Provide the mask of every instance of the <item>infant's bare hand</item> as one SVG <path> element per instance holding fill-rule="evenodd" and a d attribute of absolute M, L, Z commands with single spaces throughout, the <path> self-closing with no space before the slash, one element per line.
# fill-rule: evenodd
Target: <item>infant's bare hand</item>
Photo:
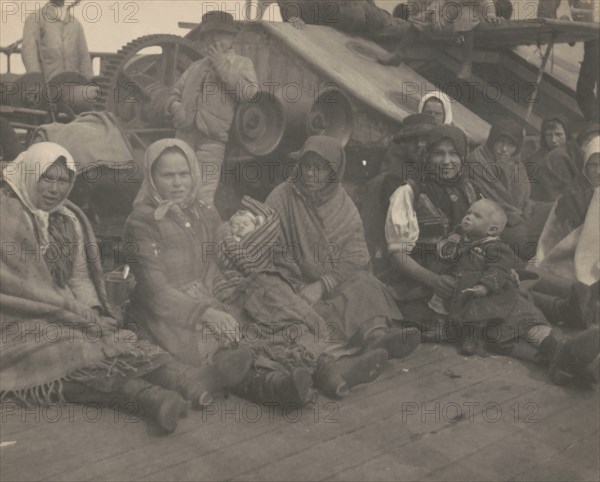
<path fill-rule="evenodd" d="M 488 292 L 488 288 L 483 285 L 476 285 L 472 288 L 463 290 L 462 293 L 467 295 L 471 295 L 475 297 L 483 297 L 487 295 L 489 291 Z"/>

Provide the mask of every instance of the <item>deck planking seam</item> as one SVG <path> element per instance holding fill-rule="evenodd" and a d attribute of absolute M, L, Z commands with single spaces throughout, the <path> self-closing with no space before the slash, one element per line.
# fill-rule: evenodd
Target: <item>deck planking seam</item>
<path fill-rule="evenodd" d="M 354 407 L 345 407 L 353 409 L 351 413 L 356 413 L 356 418 L 357 422 L 353 419 L 352 423 L 358 423 L 359 428 L 385 418 L 389 418 L 389 416 L 380 416 L 383 407 L 379 406 L 375 409 L 371 407 L 366 408 L 367 413 L 362 412 Z M 465 388 L 465 384 L 471 387 L 481 383 L 482 379 L 480 378 L 473 383 L 467 383 L 467 377 L 463 373 L 463 377 L 459 382 L 454 381 L 452 389 L 442 395 L 447 396 Z M 307 444 L 305 449 L 298 452 L 299 438 L 303 437 L 305 434 L 302 431 L 294 441 L 295 443 L 296 452 L 284 456 L 276 457 L 281 460 L 310 449 L 315 443 L 314 434 L 311 435 L 311 439 Z M 348 428 L 346 425 L 341 432 L 339 431 L 332 437 L 328 437 L 323 440 L 318 441 L 320 444 L 335 439 L 344 433 L 349 432 L 354 432 L 358 428 Z M 387 412 L 396 410 L 396 404 L 395 400 L 390 401 L 388 397 L 377 397 L 387 405 Z M 480 373 L 480 367 L 473 363 L 467 373 L 482 377 L 488 376 Z M 256 470 L 256 467 L 243 470 L 233 474 L 224 476 L 228 479 L 232 477 L 248 475 L 246 473 Z M 441 384 L 448 383 L 448 377 L 441 372 L 437 372 L 433 375 L 441 378 Z M 158 474 L 162 476 L 170 469 L 174 466 L 168 468 L 163 468 L 157 472 L 148 475 L 154 476 Z M 291 427 L 287 430 L 297 432 L 301 430 L 301 427 Z M 222 469 L 223 471 L 232 470 L 230 466 L 226 464 Z M 497 363 L 494 370 L 498 371 L 504 368 Z M 417 392 L 422 393 L 424 387 L 416 387 Z M 267 466 L 271 465 L 271 461 L 261 465 Z M 421 378 L 415 382 L 424 382 Z M 325 430 L 318 426 L 316 430 Z M 428 381 L 429 388 L 432 384 L 431 381 Z M 372 412 L 375 417 L 370 417 Z M 438 392 L 434 398 L 440 395 Z M 241 453 L 247 453 L 243 449 Z M 455 387 L 458 382 L 459 387 Z M 405 385 L 402 389 L 406 389 Z M 439 386 L 435 387 L 439 390 Z M 199 459 L 206 458 L 204 456 Z M 195 462 L 199 461 L 196 458 Z M 182 464 L 178 464 L 180 467 Z"/>

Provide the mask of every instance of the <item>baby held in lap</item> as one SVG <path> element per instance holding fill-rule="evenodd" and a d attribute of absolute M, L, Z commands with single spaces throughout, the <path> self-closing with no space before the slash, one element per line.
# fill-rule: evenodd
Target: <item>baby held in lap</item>
<path fill-rule="evenodd" d="M 445 265 L 442 274 L 453 277 L 456 281 L 456 288 L 451 298 L 445 299 L 435 294 L 427 305 L 436 313 L 463 328 L 469 323 L 477 325 L 475 331 L 469 337 L 461 339 L 463 351 L 467 354 L 479 353 L 482 349 L 481 338 L 476 335 L 486 322 L 496 321 L 502 323 L 514 305 L 518 292 L 513 279 L 513 271 L 515 256 L 510 247 L 501 241 L 500 237 L 506 225 L 506 216 L 501 206 L 490 200 L 484 199 L 473 203 L 462 221 L 457 233 L 438 243 L 438 253 Z"/>

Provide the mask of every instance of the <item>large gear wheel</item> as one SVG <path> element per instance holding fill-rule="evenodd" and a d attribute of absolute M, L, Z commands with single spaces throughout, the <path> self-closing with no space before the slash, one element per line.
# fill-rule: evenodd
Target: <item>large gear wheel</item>
<path fill-rule="evenodd" d="M 142 36 L 128 43 L 106 62 L 97 81 L 101 89 L 99 103 L 102 108 L 115 114 L 125 123 L 134 123 L 140 127 L 145 124 L 149 127 L 163 127 L 161 99 L 165 100 L 168 91 L 191 64 L 203 57 L 199 45 L 189 40 L 176 35 L 164 34 Z"/>

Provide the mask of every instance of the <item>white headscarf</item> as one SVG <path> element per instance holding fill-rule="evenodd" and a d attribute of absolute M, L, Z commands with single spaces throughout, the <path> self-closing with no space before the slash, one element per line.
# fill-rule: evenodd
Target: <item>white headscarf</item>
<path fill-rule="evenodd" d="M 76 170 L 75 162 L 69 152 L 58 144 L 47 142 L 33 144 L 13 161 L 5 165 L 3 169 L 3 178 L 10 186 L 26 208 L 33 216 L 38 229 L 42 253 L 46 250 L 49 244 L 48 226 L 50 213 L 58 212 L 76 220 L 75 214 L 64 205 L 69 194 L 73 187 Z M 37 195 L 37 184 L 42 176 L 55 162 L 61 158 L 65 160 L 67 169 L 71 170 L 73 181 L 68 191 L 61 202 L 49 211 L 45 211 L 36 207 Z"/>
<path fill-rule="evenodd" d="M 169 210 L 180 213 L 182 208 L 186 208 L 194 204 L 204 205 L 204 203 L 198 199 L 198 191 L 201 181 L 201 174 L 199 164 L 194 151 L 186 142 L 178 139 L 165 138 L 157 141 L 150 145 L 146 150 L 144 168 L 144 178 L 140 189 L 134 202 L 134 206 L 136 206 L 148 203 L 153 204 L 155 208 L 154 216 L 155 220 L 162 220 Z M 154 165 L 165 151 L 174 147 L 179 149 L 183 154 L 187 161 L 189 166 L 192 180 L 192 188 L 186 199 L 181 204 L 167 199 L 163 199 L 155 184 L 152 174 L 152 169 Z"/>
<path fill-rule="evenodd" d="M 577 279 L 586 284 L 590 285 L 596 282 L 600 279 L 600 241 L 598 235 L 600 231 L 600 187 L 595 187 L 593 196 L 590 203 L 584 224 L 583 224 L 577 246 L 575 252 L 575 268 Z M 593 154 L 600 154 L 600 136 L 595 136 L 589 143 L 585 150 L 584 173 L 585 176 L 585 168 Z"/>
<path fill-rule="evenodd" d="M 425 105 L 427 101 L 433 98 L 438 100 L 442 103 L 444 110 L 445 114 L 443 124 L 448 125 L 452 124 L 453 120 L 452 108 L 450 99 L 448 95 L 440 91 L 436 91 L 425 94 L 420 101 L 418 108 L 418 113 L 422 113 Z"/>

